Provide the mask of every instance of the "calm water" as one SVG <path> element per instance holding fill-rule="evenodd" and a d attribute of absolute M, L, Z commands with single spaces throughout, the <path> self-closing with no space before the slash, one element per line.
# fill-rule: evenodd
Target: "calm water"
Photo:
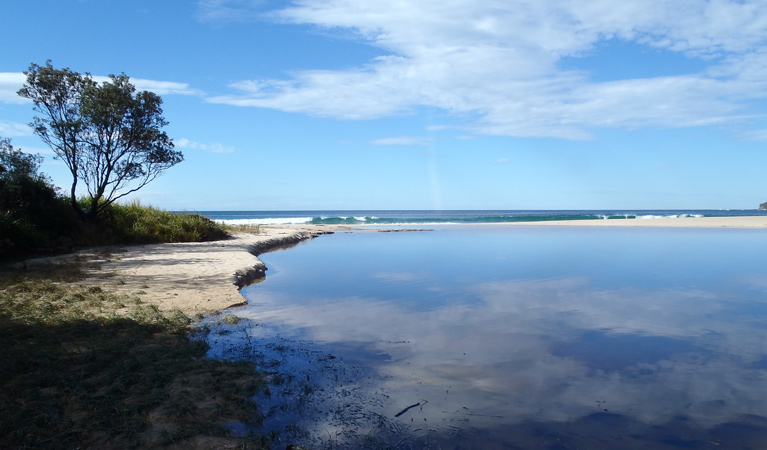
<path fill-rule="evenodd" d="M 277 449 L 289 442 L 339 447 L 452 448 L 767 448 L 767 236 L 763 230 L 602 228 L 572 227 L 442 226 L 429 231 L 392 233 L 354 232 L 320 237 L 291 249 L 261 255 L 269 268 L 266 280 L 243 291 L 250 304 L 234 313 L 250 319 L 211 337 L 212 355 L 255 359 L 272 376 L 271 395 L 257 399 L 271 410 L 264 425 L 282 433 Z"/>

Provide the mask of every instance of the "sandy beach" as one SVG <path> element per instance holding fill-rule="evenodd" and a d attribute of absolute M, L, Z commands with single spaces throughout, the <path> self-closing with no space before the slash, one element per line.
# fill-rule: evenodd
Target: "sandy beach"
<path fill-rule="evenodd" d="M 599 220 L 545 221 L 547 222 L 514 222 L 509 224 L 516 225 L 559 226 L 591 226 L 630 227 L 664 227 L 687 228 L 767 228 L 767 216 L 740 216 L 738 217 L 695 217 L 673 218 L 629 219 Z"/>
<path fill-rule="evenodd" d="M 282 247 L 292 246 L 320 235 L 335 232 L 345 227 L 309 226 L 285 226 L 273 227 L 263 226 L 259 234 L 237 233 L 229 240 L 195 243 L 181 243 L 142 245 L 96 252 L 91 251 L 80 253 L 89 261 L 85 285 L 95 285 L 130 294 L 138 293 L 143 301 L 154 304 L 162 310 L 178 309 L 188 314 L 202 313 L 225 309 L 242 304 L 244 300 L 238 290 L 263 278 L 267 266 L 255 255 Z"/>
<path fill-rule="evenodd" d="M 380 231 L 381 228 L 317 225 L 262 226 L 259 234 L 240 233 L 225 241 L 147 245 L 115 249 L 108 253 L 84 253 L 94 264 L 85 283 L 110 287 L 120 292 L 138 293 L 143 300 L 157 305 L 161 310 L 179 309 L 188 314 L 211 312 L 242 304 L 244 300 L 238 290 L 262 278 L 266 267 L 257 255 L 269 250 L 302 242 L 323 234 L 346 230 Z M 706 217 L 702 218 L 670 218 L 648 219 L 523 222 L 503 224 L 511 226 L 665 227 L 712 228 L 767 228 L 767 217 Z M 405 228 L 389 227 L 396 232 Z"/>

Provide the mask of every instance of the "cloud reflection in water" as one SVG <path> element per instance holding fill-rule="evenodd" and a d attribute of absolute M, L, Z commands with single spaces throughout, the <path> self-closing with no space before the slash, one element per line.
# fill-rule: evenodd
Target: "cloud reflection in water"
<path fill-rule="evenodd" d="M 428 266 L 407 264 L 407 251 L 418 251 L 418 247 L 400 248 L 395 270 L 393 261 L 347 254 L 376 255 L 383 237 L 356 239 L 354 248 L 341 245 L 343 255 L 334 254 L 331 236 L 311 254 L 315 243 L 283 253 L 275 259 L 282 269 L 270 287 L 270 279 L 244 292 L 251 304 L 237 314 L 280 326 L 281 333 L 338 348 L 341 355 L 374 368 L 379 376 L 378 386 L 393 400 L 381 410 L 388 418 L 416 401 L 422 404 L 401 416 L 403 423 L 426 423 L 426 428 L 447 430 L 459 423 L 461 430 L 495 430 L 504 441 L 502 430 L 532 422 L 543 423 L 623 420 L 651 428 L 681 420 L 693 429 L 712 428 L 747 416 L 767 417 L 767 375 L 763 363 L 767 357 L 767 300 L 762 284 L 731 283 L 731 279 L 760 279 L 758 260 L 737 245 L 709 262 L 700 280 L 686 268 L 701 266 L 700 255 L 689 250 L 700 243 L 674 231 L 679 248 L 673 249 L 676 269 L 664 268 L 663 282 L 645 286 L 640 283 L 607 283 L 606 266 L 564 255 L 570 264 L 558 270 L 560 277 L 552 277 L 545 264 L 528 254 L 509 256 L 495 246 L 491 264 L 518 263 L 520 257 L 538 265 L 537 274 L 519 279 L 498 277 L 498 270 L 453 270 L 456 276 L 446 283 L 444 263 Z M 290 267 L 291 259 L 326 260 L 325 268 L 315 265 L 315 276 L 333 280 L 336 257 L 356 260 L 355 281 L 345 280 L 336 297 L 331 289 L 313 289 L 312 281 Z M 606 244 L 632 248 L 641 240 L 645 253 L 668 244 L 669 236 L 636 231 L 608 234 Z M 611 270 L 621 272 L 618 277 L 630 277 L 624 272 L 652 266 L 651 262 L 617 258 Z M 720 250 L 732 229 L 698 237 L 717 240 Z M 453 231 L 446 233 L 453 245 L 472 245 L 469 239 Z M 538 230 L 530 249 L 550 238 L 551 230 Z M 738 274 L 726 271 L 727 258 L 739 258 Z M 571 246 L 562 251 L 590 254 L 584 246 Z M 441 260 L 433 243 L 428 245 L 433 260 Z M 422 234 L 418 239 L 442 239 L 438 231 L 433 235 Z M 452 264 L 479 264 L 475 261 L 453 260 Z M 387 285 L 395 286 L 395 295 L 386 294 Z M 650 268 L 636 276 L 651 278 Z M 385 245 L 397 247 L 390 234 Z M 413 304 L 421 298 L 428 307 Z M 354 347 L 355 351 L 344 354 L 342 349 Z M 274 254 L 262 257 L 269 264 Z M 683 278 L 683 287 L 673 284 Z M 718 289 L 727 284 L 729 292 Z M 668 270 L 678 270 L 679 278 Z M 305 283 L 304 291 L 295 285 Z"/>

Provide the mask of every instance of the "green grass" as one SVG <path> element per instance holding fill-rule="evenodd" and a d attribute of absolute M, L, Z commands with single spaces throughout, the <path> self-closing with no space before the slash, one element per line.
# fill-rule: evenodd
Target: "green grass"
<path fill-rule="evenodd" d="M 84 223 L 77 220 L 68 206 L 64 205 L 60 211 L 47 210 L 15 218 L 0 211 L 0 235 L 9 238 L 0 240 L 0 260 L 22 260 L 30 257 L 71 252 L 77 248 L 177 242 L 195 242 L 227 239 L 231 232 L 258 232 L 258 228 L 246 227 L 241 230 L 235 227 L 230 229 L 204 216 L 194 213 L 175 213 L 134 202 L 127 204 L 113 204 L 103 214 L 96 223 Z M 59 217 L 59 221 L 50 221 L 48 217 Z M 59 200 L 58 206 L 63 206 Z"/>
<path fill-rule="evenodd" d="M 180 311 L 160 312 L 155 306 L 143 303 L 138 296 L 108 292 L 99 287 L 79 285 L 86 262 L 73 257 L 70 264 L 40 267 L 15 273 L 7 267 L 0 267 L 0 448 L 26 449 L 223 448 L 262 448 L 268 441 L 259 435 L 229 436 L 230 425 L 237 422 L 256 429 L 262 418 L 251 398 L 265 383 L 250 363 L 205 360 L 206 344 L 189 337 L 190 319 Z M 61 197 L 52 199 L 52 206 L 37 201 L 24 211 L 13 209 L 0 216 L 0 260 L 15 261 L 37 256 L 69 252 L 84 247 L 228 239 L 230 230 L 199 214 L 178 214 L 134 203 L 112 205 L 96 223 L 79 222 Z"/>
<path fill-rule="evenodd" d="M 138 244 L 172 242 L 192 242 L 218 240 L 227 238 L 229 234 L 223 226 L 202 215 L 194 213 L 175 213 L 148 206 L 143 206 L 137 202 L 129 204 L 113 204 L 101 219 L 98 228 L 102 230 L 104 237 L 113 241 L 106 244 Z"/>
<path fill-rule="evenodd" d="M 255 404 L 248 399 L 263 387 L 263 380 L 249 363 L 205 360 L 206 344 L 188 336 L 190 319 L 179 311 L 165 313 L 133 296 L 113 294 L 96 287 L 79 286 L 74 280 L 78 275 L 71 270 L 64 274 L 51 273 L 0 280 L 0 448 L 28 449 L 35 448 L 57 449 L 90 448 L 110 449 L 139 448 L 256 448 L 263 442 L 260 436 L 227 437 L 227 424 L 235 421 L 256 427 L 261 420 Z"/>

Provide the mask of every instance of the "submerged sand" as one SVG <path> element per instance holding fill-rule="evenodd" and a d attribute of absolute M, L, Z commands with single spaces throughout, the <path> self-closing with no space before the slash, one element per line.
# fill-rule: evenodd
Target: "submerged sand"
<path fill-rule="evenodd" d="M 294 225 L 262 226 L 258 234 L 239 233 L 227 240 L 210 242 L 145 245 L 113 250 L 109 253 L 93 253 L 88 256 L 94 263 L 86 283 L 112 286 L 115 290 L 130 293 L 138 293 L 145 302 L 153 303 L 163 310 L 177 308 L 188 314 L 209 312 L 243 304 L 244 300 L 238 289 L 261 279 L 266 267 L 256 255 L 281 246 L 292 245 L 319 235 L 352 228 L 344 226 Z M 701 218 L 677 218 L 532 222 L 509 223 L 508 226 L 672 227 L 705 228 L 767 228 L 767 217 L 705 217 Z M 382 230 L 370 227 L 356 227 L 357 230 Z M 405 228 L 390 227 L 390 231 L 405 231 Z"/>

